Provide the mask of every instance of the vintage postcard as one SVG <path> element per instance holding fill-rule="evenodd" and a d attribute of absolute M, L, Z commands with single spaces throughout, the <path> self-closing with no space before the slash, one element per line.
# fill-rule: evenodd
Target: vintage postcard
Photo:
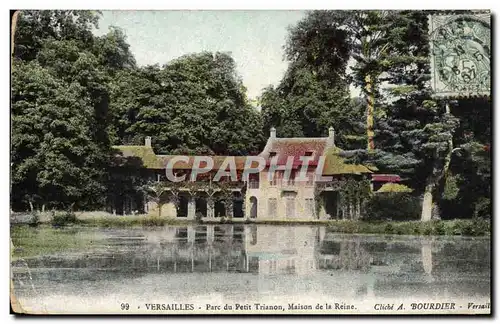
<path fill-rule="evenodd" d="M 440 315 L 491 314 L 492 273 L 491 118 L 491 14 L 489 10 L 256 10 L 198 11 L 180 10 L 20 10 L 11 12 L 11 75 L 10 292 L 12 314 L 274 315 Z"/>

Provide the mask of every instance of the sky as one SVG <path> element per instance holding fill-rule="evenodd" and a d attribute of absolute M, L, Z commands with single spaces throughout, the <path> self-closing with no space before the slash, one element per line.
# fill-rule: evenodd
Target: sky
<path fill-rule="evenodd" d="M 218 51 L 231 52 L 232 56 L 236 62 L 238 72 L 241 76 L 246 87 L 249 98 L 254 99 L 260 95 L 263 88 L 271 84 L 278 85 L 287 67 L 287 63 L 284 59 L 283 47 L 286 41 L 287 27 L 295 24 L 306 15 L 304 11 L 191 11 L 104 11 L 99 23 L 99 29 L 94 32 L 98 35 L 106 34 L 110 26 L 117 26 L 124 30 L 138 65 L 158 64 L 162 65 L 173 59 L 186 54 L 204 51 Z"/>

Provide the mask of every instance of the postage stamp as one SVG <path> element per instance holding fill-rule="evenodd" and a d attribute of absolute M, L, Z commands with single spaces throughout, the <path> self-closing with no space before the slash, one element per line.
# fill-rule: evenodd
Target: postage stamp
<path fill-rule="evenodd" d="M 93 314 L 138 315 L 490 315 L 492 283 L 491 108 L 491 29 L 489 11 L 364 10 L 250 11 L 19 10 L 11 12 L 11 74 L 10 291 L 11 313 L 19 315 Z"/>
<path fill-rule="evenodd" d="M 436 96 L 455 97 L 461 97 L 490 95 L 491 71 L 491 26 L 489 14 L 456 14 L 454 15 L 429 15 L 429 24 L 432 80 L 431 84 Z"/>

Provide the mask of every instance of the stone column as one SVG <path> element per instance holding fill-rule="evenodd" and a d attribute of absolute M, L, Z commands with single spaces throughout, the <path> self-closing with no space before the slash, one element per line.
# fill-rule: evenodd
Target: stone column
<path fill-rule="evenodd" d="M 194 227 L 189 227 L 187 228 L 188 234 L 188 242 L 192 243 L 193 241 L 194 243 L 195 237 L 195 231 Z"/>
<path fill-rule="evenodd" d="M 242 208 L 243 218 L 249 218 L 249 214 L 247 217 L 246 212 L 246 194 L 243 194 L 242 192 Z"/>
<path fill-rule="evenodd" d="M 326 230 L 325 227 L 319 227 L 318 230 L 319 242 L 321 243 L 323 241 L 326 234 Z"/>
<path fill-rule="evenodd" d="M 207 200 L 207 218 L 209 219 L 213 219 L 215 216 L 215 212 L 214 208 L 215 206 L 215 202 L 212 196 L 208 196 L 206 202 Z"/>
<path fill-rule="evenodd" d="M 321 203 L 320 202 L 319 207 L 317 211 L 318 217 L 321 220 L 323 220 L 327 218 L 326 215 L 326 211 L 324 207 L 325 205 L 325 197 L 323 196 L 321 196 L 317 199 L 320 199 Z M 315 206 L 317 205 L 316 198 L 315 198 L 314 202 Z"/>
<path fill-rule="evenodd" d="M 213 243 L 214 239 L 214 226 L 209 226 L 211 225 L 207 226 L 207 241 L 209 244 Z"/>
<path fill-rule="evenodd" d="M 195 218 L 196 205 L 195 198 L 194 196 L 190 196 L 189 198 L 187 212 L 187 219 L 194 220 Z"/>
<path fill-rule="evenodd" d="M 229 218 L 233 218 L 233 202 L 232 200 L 225 203 L 227 204 L 226 207 L 226 217 Z"/>
<path fill-rule="evenodd" d="M 233 238 L 233 225 L 231 225 L 227 228 L 227 232 L 226 234 L 228 237 L 228 242 L 232 242 Z"/>

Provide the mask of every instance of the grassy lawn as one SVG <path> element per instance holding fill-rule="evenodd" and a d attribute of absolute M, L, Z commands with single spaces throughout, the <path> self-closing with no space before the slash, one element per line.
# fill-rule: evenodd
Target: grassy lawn
<path fill-rule="evenodd" d="M 30 226 L 21 225 L 11 227 L 11 250 L 12 260 L 24 257 L 28 257 L 40 255 L 51 254 L 62 251 L 80 251 L 89 249 L 99 241 L 98 233 L 82 233 L 78 230 L 70 227 L 60 228 L 55 228 L 47 226 L 30 227 Z"/>

